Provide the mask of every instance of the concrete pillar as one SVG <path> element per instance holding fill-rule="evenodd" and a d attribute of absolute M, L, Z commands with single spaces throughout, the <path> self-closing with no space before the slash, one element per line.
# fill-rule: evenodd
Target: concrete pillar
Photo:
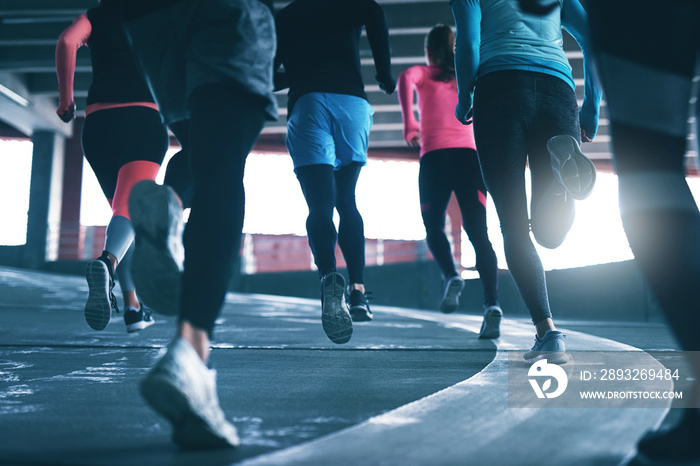
<path fill-rule="evenodd" d="M 81 239 L 80 216 L 82 185 L 83 163 L 84 159 L 81 142 L 82 126 L 85 118 L 79 118 L 73 121 L 73 136 L 66 140 L 61 198 L 61 209 L 58 240 L 57 259 L 62 260 L 82 260 L 84 244 Z"/>
<path fill-rule="evenodd" d="M 32 135 L 33 147 L 33 153 L 27 229 L 27 238 L 22 257 L 22 267 L 35 269 L 42 268 L 51 253 L 48 248 L 50 244 L 49 238 L 52 233 L 52 226 L 57 226 L 60 220 L 60 211 L 64 150 L 63 137 L 52 131 L 42 130 L 36 132 Z"/>

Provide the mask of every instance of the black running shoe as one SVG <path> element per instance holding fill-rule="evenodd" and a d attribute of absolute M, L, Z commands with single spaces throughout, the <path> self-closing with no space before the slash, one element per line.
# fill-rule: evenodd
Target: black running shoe
<path fill-rule="evenodd" d="M 348 303 L 349 301 L 349 311 L 353 322 L 361 322 L 372 321 L 373 315 L 370 309 L 367 294 L 357 289 L 349 290 Z"/>
<path fill-rule="evenodd" d="M 110 323 L 112 309 L 118 312 L 117 301 L 113 293 L 113 289 L 115 285 L 112 266 L 106 251 L 103 254 L 98 258 L 89 262 L 86 267 L 85 271 L 89 292 L 88 298 L 85 307 L 85 317 L 86 321 L 91 328 L 95 330 L 103 330 Z"/>
<path fill-rule="evenodd" d="M 146 328 L 154 324 L 155 322 L 151 314 L 153 312 L 142 304 L 139 310 L 131 306 L 127 306 L 124 313 L 124 319 L 127 333 L 132 333 Z"/>
<path fill-rule="evenodd" d="M 342 344 L 348 342 L 352 335 L 352 320 L 346 305 L 345 296 L 345 280 L 343 276 L 336 272 L 331 272 L 323 276 L 321 281 L 322 323 L 323 329 L 330 340 L 337 344 Z"/>

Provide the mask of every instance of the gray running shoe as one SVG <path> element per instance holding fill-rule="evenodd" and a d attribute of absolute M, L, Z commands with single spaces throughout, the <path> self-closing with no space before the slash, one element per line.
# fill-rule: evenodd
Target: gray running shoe
<path fill-rule="evenodd" d="M 322 323 L 323 329 L 330 340 L 337 344 L 347 343 L 351 338 L 353 330 L 352 325 L 352 320 L 345 301 L 345 280 L 343 276 L 336 272 L 331 272 L 323 276 L 321 281 Z"/>
<path fill-rule="evenodd" d="M 547 148 L 550 154 L 552 168 L 555 177 L 566 189 L 571 194 L 574 199 L 581 200 L 587 198 L 591 193 L 595 184 L 596 178 L 596 168 L 592 161 L 581 152 L 578 141 L 573 137 L 569 135 L 559 135 L 551 138 L 547 143 Z"/>
<path fill-rule="evenodd" d="M 535 336 L 535 343 L 531 350 L 523 355 L 526 362 L 533 363 L 542 359 L 546 359 L 548 363 L 555 364 L 565 364 L 568 360 L 568 356 L 565 351 L 565 345 L 564 340 L 566 336 L 562 332 L 550 329 L 546 331 L 542 338 Z"/>
<path fill-rule="evenodd" d="M 501 308 L 495 304 L 494 306 L 490 306 L 485 309 L 483 320 L 480 332 L 478 336 L 479 339 L 495 339 L 500 337 L 500 324 L 503 314 Z"/>
<path fill-rule="evenodd" d="M 181 338 L 176 338 L 167 346 L 167 352 L 141 382 L 141 392 L 144 398 L 153 409 L 169 420 L 173 428 L 173 441 L 182 448 L 191 450 L 202 449 L 233 448 L 240 443 L 235 427 L 227 421 L 219 403 L 216 388 L 216 372 L 208 368 L 202 361 L 190 343 Z"/>
<path fill-rule="evenodd" d="M 454 276 L 447 280 L 444 291 L 440 309 L 442 313 L 451 313 L 457 310 L 459 303 L 459 298 L 464 287 L 464 282 L 460 276 Z"/>
<path fill-rule="evenodd" d="M 115 285 L 111 263 L 108 258 L 107 253 L 103 253 L 100 257 L 89 262 L 86 266 L 85 273 L 89 292 L 87 301 L 85 307 L 85 317 L 86 321 L 91 328 L 95 330 L 103 330 L 110 323 L 112 309 L 119 313 L 116 298 L 113 293 L 113 289 Z"/>
<path fill-rule="evenodd" d="M 157 184 L 153 181 L 147 180 L 136 184 L 132 189 L 129 201 L 129 212 L 135 231 L 135 247 L 132 268 L 133 279 L 139 296 L 148 307 L 161 314 L 174 315 L 178 314 L 182 272 L 184 263 L 184 247 L 182 241 L 184 227 L 181 204 L 173 190 L 169 187 Z"/>

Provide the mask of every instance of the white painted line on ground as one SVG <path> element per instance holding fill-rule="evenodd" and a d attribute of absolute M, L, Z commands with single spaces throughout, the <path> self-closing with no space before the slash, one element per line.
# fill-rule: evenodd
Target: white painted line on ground
<path fill-rule="evenodd" d="M 491 464 L 508 465 L 617 464 L 632 450 L 637 439 L 648 429 L 657 425 L 668 410 L 661 408 L 567 409 L 507 408 L 507 355 L 509 350 L 529 350 L 534 338 L 534 327 L 528 322 L 506 318 L 502 323 L 502 337 L 494 341 L 498 349 L 495 359 L 479 373 L 460 383 L 351 427 L 307 443 L 244 461 L 243 465 L 414 465 Z M 447 326 L 455 326 L 477 333 L 481 324 L 481 317 L 458 314 L 446 314 L 373 305 L 374 312 L 385 312 L 404 317 L 434 322 Z M 641 351 L 631 346 L 578 332 L 566 331 L 568 350 Z"/>

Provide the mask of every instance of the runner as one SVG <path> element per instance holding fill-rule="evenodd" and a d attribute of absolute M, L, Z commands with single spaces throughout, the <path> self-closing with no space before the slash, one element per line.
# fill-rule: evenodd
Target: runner
<path fill-rule="evenodd" d="M 497 258 L 488 237 L 486 219 L 486 191 L 479 166 L 472 126 L 459 123 L 452 114 L 458 100 L 454 66 L 454 33 L 448 25 L 436 25 L 426 37 L 425 49 L 428 66 L 419 65 L 408 68 L 398 78 L 398 93 L 404 125 L 404 137 L 409 146 L 420 146 L 419 186 L 421 209 L 429 249 L 441 269 L 445 282 L 441 307 L 442 312 L 453 312 L 459 307 L 459 299 L 464 283 L 455 266 L 449 241 L 445 233 L 446 210 L 453 191 L 459 204 L 465 230 L 475 250 L 476 264 L 484 291 L 484 317 L 479 338 L 499 338 L 502 313 L 498 299 L 498 275 Z M 420 120 L 416 119 L 413 108 L 414 90 L 417 96 Z"/>
<path fill-rule="evenodd" d="M 306 226 L 310 245 L 321 280 L 322 324 L 327 336 L 336 344 L 346 343 L 352 337 L 352 321 L 367 321 L 372 319 L 364 284 L 365 250 L 364 224 L 355 202 L 355 188 L 362 167 L 366 164 L 368 143 L 373 111 L 367 100 L 360 69 L 359 46 L 360 34 L 364 26 L 372 51 L 380 89 L 388 94 L 393 93 L 396 84 L 391 74 L 387 23 L 383 10 L 374 0 L 295 0 L 277 14 L 278 52 L 275 62 L 275 71 L 283 64 L 285 72 L 276 77 L 281 89 L 289 86 L 287 146 L 309 210 Z M 350 285 L 346 288 L 346 280 L 336 269 L 335 250 L 337 241 L 347 264 Z M 334 207 L 338 211 L 340 222 L 337 232 L 333 221 Z M 345 303 L 348 291 L 349 312 Z"/>
<path fill-rule="evenodd" d="M 451 0 L 450 4 L 457 24 L 456 65 L 459 99 L 455 114 L 460 122 L 470 125 L 473 105 L 474 132 L 484 180 L 499 215 L 508 267 L 536 327 L 535 345 L 524 357 L 529 363 L 545 357 L 551 363 L 564 363 L 569 359 L 565 351 L 564 334 L 555 328 L 550 309 L 544 269 L 530 236 L 531 230 L 539 245 L 556 249 L 564 240 L 574 220 L 574 199 L 583 199 L 592 191 L 595 180 L 595 166 L 580 152 L 578 141 L 591 141 L 597 131 L 600 94 L 589 57 L 587 15 L 578 0 L 565 0 L 544 17 L 521 12 L 517 0 Z M 572 34 L 584 51 L 585 85 L 583 106 L 579 112 L 570 65 L 563 51 L 562 27 Z M 526 164 L 530 167 L 532 192 L 528 211 L 524 176 Z"/>
<path fill-rule="evenodd" d="M 133 186 L 143 180 L 155 180 L 169 143 L 167 131 L 160 118 L 158 110 L 148 89 L 138 72 L 121 27 L 119 5 L 112 1 L 102 1 L 99 5 L 78 16 L 60 36 L 56 48 L 56 61 L 59 89 L 59 104 L 56 112 L 63 121 L 70 122 L 75 114 L 73 83 L 77 50 L 84 45 L 90 48 L 92 67 L 92 83 L 88 92 L 85 122 L 82 131 L 82 143 L 85 156 L 112 208 L 113 215 L 107 227 L 104 250 L 101 256 L 87 264 L 86 271 L 89 293 L 85 309 L 85 318 L 89 326 L 96 330 L 103 330 L 110 321 L 112 310 L 118 311 L 117 302 L 113 293 L 115 269 L 122 289 L 125 310 L 124 319 L 128 333 L 137 331 L 154 324 L 150 309 L 141 305 L 137 296 L 131 272 L 134 231 L 128 210 L 128 198 Z"/>

